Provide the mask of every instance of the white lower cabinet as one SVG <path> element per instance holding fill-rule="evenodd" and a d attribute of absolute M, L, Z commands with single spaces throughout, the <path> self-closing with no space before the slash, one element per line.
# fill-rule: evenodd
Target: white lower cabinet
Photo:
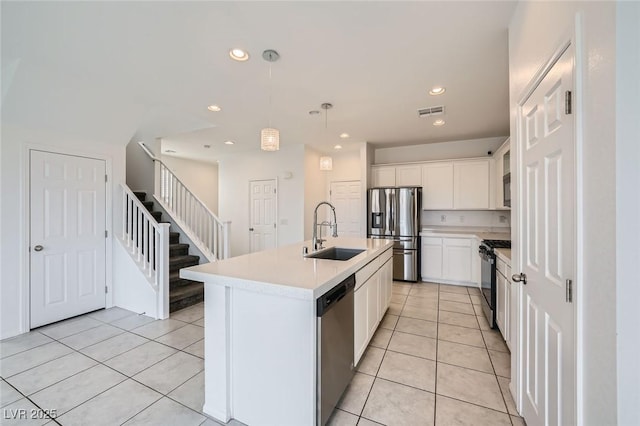
<path fill-rule="evenodd" d="M 393 274 L 392 269 L 391 249 L 383 254 L 356 273 L 356 287 L 354 295 L 354 364 L 356 366 L 376 330 L 389 305 L 391 299 Z"/>
<path fill-rule="evenodd" d="M 443 278 L 443 238 L 426 237 L 422 237 L 421 248 L 421 275 L 423 281 L 436 281 Z"/>
<path fill-rule="evenodd" d="M 511 282 L 509 278 L 510 267 L 505 262 L 498 258 L 496 261 L 497 262 L 496 273 L 497 289 L 496 312 L 496 322 L 503 337 L 503 338 L 511 350 L 511 337 L 512 315 L 511 316 L 512 307 Z"/>
<path fill-rule="evenodd" d="M 444 277 L 448 280 L 460 282 L 472 282 L 472 270 L 471 266 L 472 262 L 471 254 L 472 239 L 466 238 L 443 238 L 443 263 Z"/>
<path fill-rule="evenodd" d="M 450 283 L 470 284 L 474 283 L 477 284 L 478 277 L 474 267 L 480 265 L 477 261 L 477 250 L 474 250 L 475 242 L 475 238 L 448 238 L 422 237 L 421 250 L 421 276 L 423 281 L 440 281 Z"/>

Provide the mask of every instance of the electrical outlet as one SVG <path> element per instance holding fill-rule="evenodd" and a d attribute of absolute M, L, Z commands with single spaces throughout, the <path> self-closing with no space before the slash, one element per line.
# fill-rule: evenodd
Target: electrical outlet
<path fill-rule="evenodd" d="M 499 218 L 499 222 L 502 223 L 506 223 L 507 219 L 506 216 L 502 215 L 500 215 Z"/>
<path fill-rule="evenodd" d="M 442 223 L 446 222 L 446 215 L 441 215 L 441 221 Z"/>

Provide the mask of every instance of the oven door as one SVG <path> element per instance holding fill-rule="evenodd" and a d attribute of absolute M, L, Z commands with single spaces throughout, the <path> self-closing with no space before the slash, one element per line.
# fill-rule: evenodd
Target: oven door
<path fill-rule="evenodd" d="M 479 253 L 481 260 L 481 291 L 482 295 L 481 300 L 481 304 L 483 312 L 491 328 L 495 328 L 495 316 L 496 294 L 496 273 L 495 254 L 485 247 L 481 245 L 479 249 Z"/>

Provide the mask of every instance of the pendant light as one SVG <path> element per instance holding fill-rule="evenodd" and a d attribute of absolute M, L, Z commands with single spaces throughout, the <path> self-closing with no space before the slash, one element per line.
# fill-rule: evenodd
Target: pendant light
<path fill-rule="evenodd" d="M 332 157 L 328 156 L 321 156 L 320 159 L 320 170 L 325 171 L 332 171 Z M 325 110 L 325 132 L 327 140 L 329 139 L 328 134 L 328 125 L 327 127 L 328 119 L 328 110 L 334 106 L 330 103 L 322 103 L 321 108 Z"/>
<path fill-rule="evenodd" d="M 269 63 L 269 127 L 261 129 L 261 136 L 260 140 L 261 144 L 261 149 L 265 151 L 275 151 L 279 150 L 279 130 L 271 127 L 272 99 L 272 80 L 271 69 L 272 63 L 279 59 L 279 54 L 274 50 L 269 49 L 264 51 L 262 55 L 263 59 Z"/>

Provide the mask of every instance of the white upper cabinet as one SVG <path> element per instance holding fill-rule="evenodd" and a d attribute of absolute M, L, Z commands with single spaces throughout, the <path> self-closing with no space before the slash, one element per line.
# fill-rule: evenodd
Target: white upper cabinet
<path fill-rule="evenodd" d="M 459 209 L 487 209 L 490 207 L 489 198 L 489 187 L 490 165 L 489 160 L 475 160 L 469 161 L 454 162 L 454 208 Z"/>
<path fill-rule="evenodd" d="M 498 149 L 494 155 L 496 174 L 494 184 L 495 182 L 495 205 L 497 209 L 510 209 L 510 207 L 504 204 L 504 189 L 505 185 L 504 180 L 504 175 L 510 172 L 510 139 L 507 139 L 503 145 Z"/>
<path fill-rule="evenodd" d="M 399 166 L 396 167 L 395 178 L 396 186 L 422 186 L 422 173 L 420 164 L 411 165 Z"/>
<path fill-rule="evenodd" d="M 372 187 L 396 186 L 396 166 L 377 166 L 371 168 L 372 178 Z"/>
<path fill-rule="evenodd" d="M 442 210 L 453 209 L 454 190 L 453 167 L 453 163 L 449 162 L 438 162 L 436 163 L 430 163 L 422 166 L 422 185 L 423 189 L 422 193 L 423 205 L 423 209 L 434 210 Z"/>

